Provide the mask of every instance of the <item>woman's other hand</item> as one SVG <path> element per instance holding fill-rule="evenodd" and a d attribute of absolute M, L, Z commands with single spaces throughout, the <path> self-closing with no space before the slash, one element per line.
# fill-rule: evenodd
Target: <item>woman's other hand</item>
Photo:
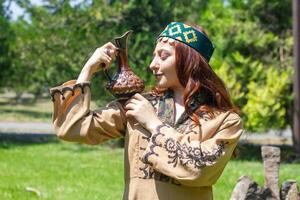
<path fill-rule="evenodd" d="M 132 98 L 127 101 L 125 105 L 126 115 L 128 117 L 132 117 L 136 119 L 143 127 L 147 129 L 151 132 L 155 130 L 156 127 L 162 123 L 158 117 L 157 116 L 154 108 L 148 100 L 141 95 L 137 93 Z"/>
<path fill-rule="evenodd" d="M 91 77 L 102 68 L 108 69 L 115 59 L 115 58 L 117 54 L 117 47 L 110 42 L 109 42 L 96 49 L 92 56 L 89 59 L 84 66 L 77 80 L 77 83 L 88 81 L 90 81 Z"/>

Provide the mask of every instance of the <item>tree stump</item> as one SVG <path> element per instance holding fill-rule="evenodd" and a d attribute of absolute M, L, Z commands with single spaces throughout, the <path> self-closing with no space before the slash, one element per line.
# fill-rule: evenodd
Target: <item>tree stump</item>
<path fill-rule="evenodd" d="M 298 190 L 297 182 L 294 180 L 289 180 L 287 181 L 286 181 L 282 184 L 281 191 L 280 195 L 282 200 L 300 200 L 300 196 Z"/>
<path fill-rule="evenodd" d="M 265 200 L 271 198 L 272 196 L 271 192 L 269 188 L 263 188 L 259 187 L 257 183 L 252 180 L 248 177 L 247 176 L 243 176 L 238 179 L 238 182 L 234 189 L 232 194 L 230 200 Z"/>
<path fill-rule="evenodd" d="M 261 147 L 261 154 L 263 159 L 264 169 L 264 173 L 265 187 L 263 188 L 259 187 L 257 183 L 252 180 L 249 177 L 245 176 L 240 177 L 233 191 L 230 199 L 233 200 L 300 200 L 300 196 L 298 188 L 296 181 L 292 180 L 285 181 L 282 185 L 281 190 L 279 190 L 278 182 L 279 180 L 280 155 L 280 148 L 276 147 L 266 146 Z"/>
<path fill-rule="evenodd" d="M 279 177 L 280 157 L 280 148 L 276 147 L 268 146 L 262 146 L 261 148 L 261 152 L 263 160 L 264 166 L 264 173 L 265 187 L 269 188 L 271 190 L 272 196 L 269 200 L 280 200 L 279 187 L 278 185 L 279 181 Z"/>

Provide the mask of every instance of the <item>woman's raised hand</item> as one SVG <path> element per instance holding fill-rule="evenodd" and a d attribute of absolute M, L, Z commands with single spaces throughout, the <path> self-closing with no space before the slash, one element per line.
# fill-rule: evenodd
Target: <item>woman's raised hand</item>
<path fill-rule="evenodd" d="M 136 119 L 143 127 L 147 129 L 151 132 L 155 131 L 156 127 L 162 123 L 156 114 L 154 108 L 150 102 L 144 97 L 141 94 L 137 93 L 129 99 L 126 103 L 124 108 L 125 108 L 127 118 L 128 117 L 132 117 Z"/>
<path fill-rule="evenodd" d="M 102 46 L 96 49 L 92 56 L 89 59 L 84 66 L 77 80 L 77 83 L 88 81 L 90 81 L 91 78 L 93 74 L 97 72 L 102 68 L 108 69 L 115 59 L 115 58 L 117 54 L 118 50 L 110 41 Z"/>

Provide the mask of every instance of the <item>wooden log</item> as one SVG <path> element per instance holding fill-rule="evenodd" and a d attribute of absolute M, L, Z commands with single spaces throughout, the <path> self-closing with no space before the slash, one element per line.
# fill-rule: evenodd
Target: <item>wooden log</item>
<path fill-rule="evenodd" d="M 249 188 L 253 181 L 249 177 L 245 176 L 243 176 L 239 178 L 237 183 L 233 191 L 230 199 L 233 200 L 244 200 L 247 194 Z"/>
<path fill-rule="evenodd" d="M 280 200 L 280 195 L 278 183 L 279 181 L 279 177 L 280 157 L 280 148 L 276 147 L 268 146 L 263 146 L 262 145 L 261 150 L 264 166 L 264 173 L 265 187 L 269 188 L 271 191 L 272 197 L 269 198 L 269 200 Z"/>
<path fill-rule="evenodd" d="M 258 186 L 258 184 L 246 176 L 243 176 L 239 178 L 237 183 L 232 193 L 230 200 L 264 200 L 268 199 L 272 197 L 270 189 L 266 188 L 262 188 Z"/>
<path fill-rule="evenodd" d="M 294 180 L 289 180 L 284 182 L 283 183 L 281 189 L 280 195 L 282 200 L 300 200 L 300 197 L 297 182 Z"/>

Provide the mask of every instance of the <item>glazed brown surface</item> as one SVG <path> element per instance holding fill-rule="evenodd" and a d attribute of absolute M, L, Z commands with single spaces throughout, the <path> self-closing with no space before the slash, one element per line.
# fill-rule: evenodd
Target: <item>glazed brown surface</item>
<path fill-rule="evenodd" d="M 125 70 L 118 74 L 118 78 L 113 85 L 111 89 L 114 94 L 120 94 L 135 93 L 142 92 L 144 89 L 144 82 L 138 77 L 130 70 Z"/>
<path fill-rule="evenodd" d="M 128 31 L 122 36 L 118 38 L 115 38 L 115 42 L 117 47 L 118 47 L 119 51 L 117 58 L 117 60 L 119 64 L 119 68 L 118 73 L 114 76 L 113 80 L 109 83 L 107 87 L 108 89 L 115 97 L 120 98 L 129 98 L 136 93 L 141 93 L 144 89 L 144 81 L 140 79 L 137 75 L 134 74 L 130 67 L 128 63 L 127 45 L 127 41 L 129 34 L 130 36 L 131 31 Z"/>

